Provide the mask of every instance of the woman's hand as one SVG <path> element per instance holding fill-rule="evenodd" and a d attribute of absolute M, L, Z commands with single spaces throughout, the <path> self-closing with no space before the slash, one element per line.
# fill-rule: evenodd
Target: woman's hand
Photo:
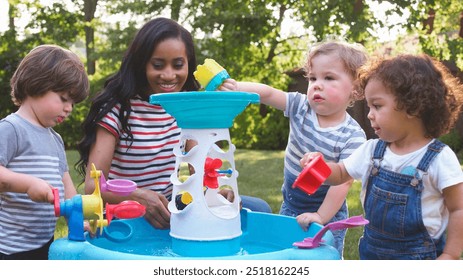
<path fill-rule="evenodd" d="M 138 189 L 132 193 L 132 199 L 139 202 L 146 207 L 145 218 L 152 225 L 156 228 L 161 229 L 166 229 L 170 227 L 170 213 L 167 207 L 169 202 L 166 197 L 154 191 L 142 189 Z"/>
<path fill-rule="evenodd" d="M 225 198 L 230 202 L 233 202 L 235 197 L 234 194 L 233 190 L 226 188 L 222 188 L 217 192 Z"/>

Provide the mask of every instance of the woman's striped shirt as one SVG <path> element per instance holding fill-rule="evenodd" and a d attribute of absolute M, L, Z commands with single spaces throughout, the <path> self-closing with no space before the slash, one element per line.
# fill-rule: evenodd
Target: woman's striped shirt
<path fill-rule="evenodd" d="M 129 140 L 127 134 L 122 129 L 118 116 L 120 108 L 117 104 L 101 121 L 99 125 L 105 128 L 118 139 L 118 144 L 116 148 L 109 172 L 108 179 L 122 178 L 131 180 L 137 183 L 138 188 L 152 189 L 170 198 L 172 190 L 172 185 L 169 178 L 175 169 L 175 157 L 173 153 L 174 146 L 178 144 L 181 130 L 177 125 L 176 120 L 161 107 L 157 105 L 153 105 L 140 99 L 131 99 L 131 103 L 132 111 L 128 121 L 133 138 L 133 143 Z"/>

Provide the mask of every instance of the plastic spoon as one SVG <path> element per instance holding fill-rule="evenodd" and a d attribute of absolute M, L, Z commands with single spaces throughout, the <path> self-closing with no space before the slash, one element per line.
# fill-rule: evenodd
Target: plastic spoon
<path fill-rule="evenodd" d="M 322 242 L 322 238 L 325 233 L 329 230 L 338 230 L 355 227 L 366 225 L 370 222 L 360 215 L 358 216 L 353 216 L 349 218 L 342 220 L 330 223 L 324 226 L 314 237 L 310 237 L 306 238 L 302 241 L 293 243 L 293 246 L 300 248 L 315 248 L 319 246 L 320 242 Z"/>

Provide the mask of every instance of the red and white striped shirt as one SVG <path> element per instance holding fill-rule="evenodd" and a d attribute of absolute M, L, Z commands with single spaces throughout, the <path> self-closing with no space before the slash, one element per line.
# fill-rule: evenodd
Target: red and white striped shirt
<path fill-rule="evenodd" d="M 136 182 L 139 188 L 145 188 L 154 190 L 170 198 L 172 191 L 172 185 L 169 178 L 175 169 L 175 156 L 173 153 L 173 147 L 179 143 L 181 129 L 177 125 L 177 121 L 160 106 L 151 104 L 145 101 L 136 99 L 131 99 L 131 103 L 132 111 L 128 122 L 133 136 L 133 142 L 129 141 L 127 134 L 122 131 L 121 123 L 117 117 L 121 106 L 117 105 L 100 121 L 99 125 L 111 132 L 119 141 L 114 154 L 109 172 L 108 179 L 128 179 Z"/>

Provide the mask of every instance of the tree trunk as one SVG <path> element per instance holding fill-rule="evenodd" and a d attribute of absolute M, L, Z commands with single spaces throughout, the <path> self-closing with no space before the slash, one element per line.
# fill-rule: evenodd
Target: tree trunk
<path fill-rule="evenodd" d="M 181 1 L 177 0 L 172 0 L 171 3 L 171 19 L 177 21 L 177 22 L 179 21 L 181 8 L 184 1 L 182 0 Z"/>
<path fill-rule="evenodd" d="M 428 26 L 427 34 L 431 34 L 433 31 L 433 27 L 435 16 L 435 10 L 431 8 L 430 9 L 428 12 L 428 17 L 426 21 L 425 21 L 423 25 L 423 29 L 426 29 Z"/>
<path fill-rule="evenodd" d="M 9 14 L 8 12 L 9 20 L 9 31 L 8 29 L 9 34 L 15 37 L 16 37 L 15 19 L 16 9 L 16 7 L 11 3 L 13 2 L 9 1 Z"/>
<path fill-rule="evenodd" d="M 92 21 L 93 21 L 97 5 L 98 0 L 84 0 L 84 13 L 85 25 L 84 29 L 85 33 L 85 39 L 87 63 L 87 72 L 90 76 L 95 73 L 96 64 L 94 56 L 95 49 L 94 46 L 94 29 L 92 25 Z"/>
<path fill-rule="evenodd" d="M 462 39 L 463 37 L 463 10 L 460 14 L 460 26 L 459 35 Z"/>

